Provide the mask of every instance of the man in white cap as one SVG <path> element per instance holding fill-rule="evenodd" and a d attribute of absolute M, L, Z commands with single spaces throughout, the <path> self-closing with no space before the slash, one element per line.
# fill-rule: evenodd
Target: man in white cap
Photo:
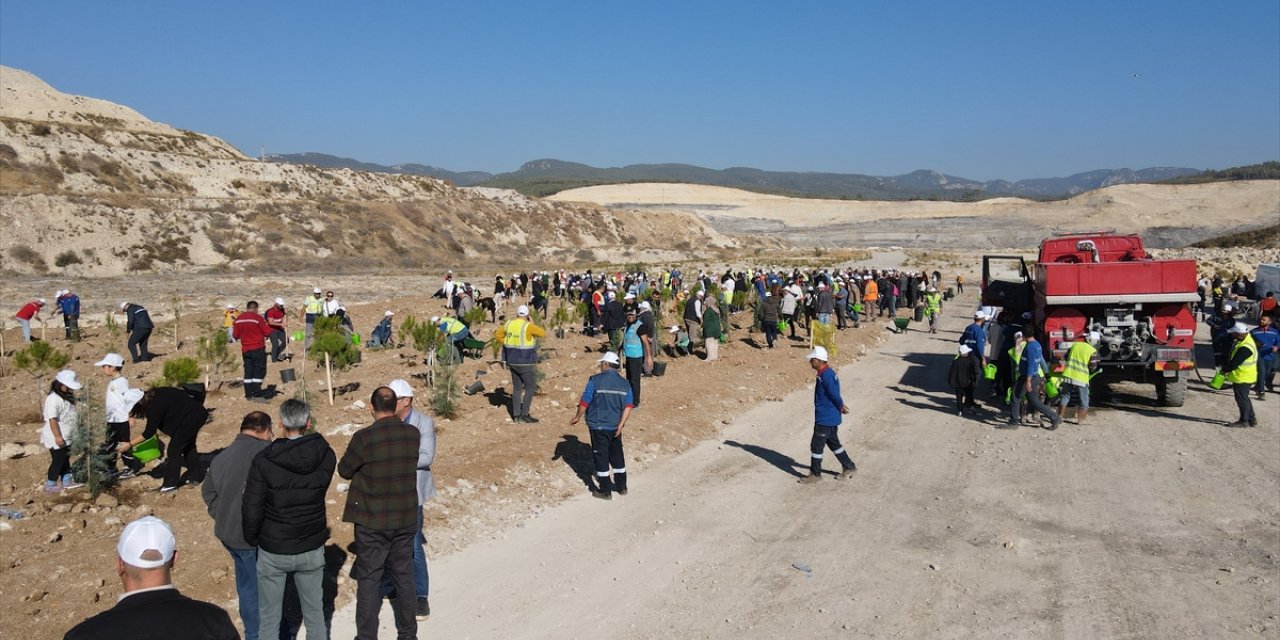
<path fill-rule="evenodd" d="M 1231 386 L 1239 412 L 1239 419 L 1235 422 L 1226 425 L 1230 427 L 1257 427 L 1257 421 L 1249 394 L 1252 386 L 1257 382 L 1259 351 L 1248 326 L 1237 321 L 1229 331 L 1232 343 L 1221 371 L 1226 376 L 1226 380 Z"/>
<path fill-rule="evenodd" d="M 314 326 L 317 318 L 323 314 L 324 310 L 324 300 L 321 288 L 314 287 L 311 295 L 306 298 L 302 309 L 305 325 L 304 352 L 309 349 L 314 332 Z"/>
<path fill-rule="evenodd" d="M 80 315 L 80 298 L 74 293 L 66 289 L 58 291 L 55 297 L 55 303 L 58 307 L 53 311 L 54 315 L 62 314 L 63 318 L 66 339 L 69 341 L 80 342 L 80 331 L 78 323 Z"/>
<path fill-rule="evenodd" d="M 30 301 L 23 305 L 18 312 L 14 316 L 21 327 L 24 342 L 31 343 L 31 335 L 30 324 L 33 319 L 39 319 L 39 313 L 46 303 L 46 299 L 38 298 Z"/>
<path fill-rule="evenodd" d="M 1064 366 L 1061 379 L 1058 413 L 1065 421 L 1068 405 L 1074 395 L 1077 403 L 1076 424 L 1084 424 L 1088 414 L 1090 396 L 1089 389 L 1092 372 L 1097 371 L 1100 361 L 1096 346 L 1100 340 L 1100 334 L 1088 331 L 1079 331 L 1064 357 Z"/>
<path fill-rule="evenodd" d="M 382 347 L 391 345 L 392 333 L 392 324 L 395 313 L 391 310 L 386 310 L 379 324 L 375 326 L 371 332 L 370 339 L 366 344 L 370 347 Z"/>
<path fill-rule="evenodd" d="M 267 310 L 264 315 L 267 324 L 270 330 L 269 338 L 271 343 L 271 362 L 282 362 L 284 350 L 287 343 L 286 326 L 287 312 L 283 298 L 277 297 L 274 301 L 274 305 Z"/>
<path fill-rule="evenodd" d="M 240 636 L 226 611 L 216 605 L 192 599 L 181 594 L 173 584 L 171 573 L 176 561 L 176 539 L 168 524 L 154 516 L 147 516 L 130 523 L 122 532 L 117 547 L 116 570 L 125 591 L 113 608 L 85 620 L 68 631 L 63 640 L 112 640 L 126 637 L 132 640 L 167 640 L 179 638 L 198 638 L 214 640 L 239 640 Z"/>
<path fill-rule="evenodd" d="M 511 414 L 513 422 L 526 423 L 535 423 L 539 420 L 530 415 L 532 402 L 537 388 L 537 376 L 536 372 L 538 339 L 545 337 L 545 331 L 533 323 L 529 317 L 530 311 L 527 305 L 520 305 L 517 310 L 517 317 L 495 331 L 495 338 L 503 347 L 503 358 L 511 374 L 512 381 L 511 402 Z"/>
<path fill-rule="evenodd" d="M 956 399 L 956 415 L 962 415 L 965 408 L 977 408 L 974 399 L 974 392 L 977 382 L 982 376 L 981 365 L 976 355 L 968 345 L 959 345 L 957 355 L 952 361 L 948 374 L 948 380 L 955 393 Z"/>
<path fill-rule="evenodd" d="M 431 468 L 436 454 L 436 432 L 433 418 L 416 408 L 414 404 L 414 391 L 406 380 L 396 378 L 387 385 L 397 396 L 397 416 L 405 423 L 416 428 L 421 435 L 419 443 L 416 476 L 417 499 L 419 504 L 417 525 L 413 548 L 413 582 L 417 599 L 415 612 L 417 620 L 425 620 L 429 615 L 429 577 L 425 551 L 424 521 L 421 506 L 437 495 Z M 383 575 L 383 594 L 394 600 L 394 584 L 389 573 Z"/>
<path fill-rule="evenodd" d="M 987 336 L 983 324 L 987 318 L 985 313 L 980 310 L 974 313 L 972 323 L 966 327 L 959 339 L 959 343 L 968 346 L 977 354 L 981 361 L 982 366 L 986 367 L 985 349 L 987 341 Z"/>
<path fill-rule="evenodd" d="M 924 296 L 925 314 L 928 319 L 929 333 L 936 334 L 938 330 L 942 305 L 942 294 L 938 292 L 937 287 L 929 286 Z"/>
<path fill-rule="evenodd" d="M 849 479 L 856 470 L 856 465 L 839 440 L 838 428 L 842 421 L 842 415 L 850 413 L 842 398 L 839 380 L 835 371 L 828 364 L 828 352 L 824 347 L 816 346 L 807 356 L 808 363 L 816 373 L 816 380 L 814 396 L 815 418 L 810 450 L 811 457 L 810 474 L 798 480 L 802 484 L 811 484 L 821 480 L 822 462 L 825 448 L 830 448 L 842 466 L 842 471 L 836 475 L 836 479 Z"/>
<path fill-rule="evenodd" d="M 582 395 L 575 416 L 570 420 L 569 425 L 577 425 L 585 415 L 589 431 L 598 488 L 593 493 L 594 497 L 611 501 L 614 489 L 620 495 L 627 495 L 627 477 L 622 437 L 622 432 L 634 406 L 631 386 L 620 372 L 620 361 L 616 353 L 609 351 L 598 360 L 598 373 L 590 377 Z"/>

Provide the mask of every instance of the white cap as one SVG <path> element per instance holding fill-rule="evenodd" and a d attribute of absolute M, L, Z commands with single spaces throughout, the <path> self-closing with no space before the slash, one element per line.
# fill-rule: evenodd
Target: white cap
<path fill-rule="evenodd" d="M 1021 337 L 1024 335 L 1022 331 L 1018 331 L 1014 333 L 1014 337 L 1016 338 Z"/>
<path fill-rule="evenodd" d="M 1087 341 L 1092 344 L 1096 344 L 1100 341 L 1101 335 L 1099 332 L 1091 331 L 1087 333 Z"/>
<path fill-rule="evenodd" d="M 122 311 L 126 309 L 128 305 L 128 302 L 121 302 L 119 306 Z"/>
<path fill-rule="evenodd" d="M 960 345 L 958 349 L 958 353 L 962 356 L 966 356 L 972 352 L 972 350 L 969 346 L 965 345 Z"/>
<path fill-rule="evenodd" d="M 437 316 L 433 316 L 431 319 L 431 323 L 435 324 L 439 322 L 441 317 Z"/>
<path fill-rule="evenodd" d="M 624 296 L 624 300 L 632 300 L 636 297 L 634 293 L 629 292 Z"/>
<path fill-rule="evenodd" d="M 284 299 L 279 297 L 277 297 L 274 301 L 276 305 L 284 306 L 285 304 Z"/>
<path fill-rule="evenodd" d="M 40 298 L 35 301 L 40 305 L 45 305 L 47 301 L 43 298 Z"/>
<path fill-rule="evenodd" d="M 606 353 L 597 361 L 614 365 L 619 365 L 620 363 L 618 356 L 615 352 L 610 351 Z"/>
<path fill-rule="evenodd" d="M 825 290 L 828 286 L 824 283 L 826 282 L 821 282 L 817 285 L 819 290 Z"/>
<path fill-rule="evenodd" d="M 607 293 L 607 297 L 609 300 L 613 300 L 616 298 L 616 294 L 611 290 Z"/>
<path fill-rule="evenodd" d="M 415 396 L 412 388 L 404 379 L 394 379 L 387 386 L 393 391 L 398 398 L 411 398 Z"/>
<path fill-rule="evenodd" d="M 313 293 L 316 294 L 320 294 L 322 293 L 322 289 L 318 287 L 314 287 L 313 289 Z"/>
<path fill-rule="evenodd" d="M 529 316 L 529 309 L 527 305 L 520 305 L 517 309 L 517 316 L 524 317 Z"/>
<path fill-rule="evenodd" d="M 133 408 L 144 396 L 144 392 L 140 389 L 131 388 L 124 393 L 122 397 L 124 405 L 124 409 L 126 413 L 131 412 Z"/>
<path fill-rule="evenodd" d="M 1230 333 L 1237 334 L 1241 334 L 1248 333 L 1250 330 L 1248 326 L 1241 322 L 1236 322 L 1230 330 Z"/>
<path fill-rule="evenodd" d="M 121 534 L 117 549 L 120 559 L 125 563 L 135 567 L 147 569 L 164 566 L 172 560 L 176 546 L 176 539 L 170 526 L 162 520 L 153 516 L 146 516 L 130 523 Z"/>
<path fill-rule="evenodd" d="M 234 310 L 236 309 L 236 305 L 231 303 L 228 303 L 225 307 L 229 310 Z"/>
<path fill-rule="evenodd" d="M 55 378 L 57 382 L 61 383 L 73 391 L 81 389 L 82 385 L 78 381 L 76 373 L 69 369 L 64 369 L 57 374 Z"/>
<path fill-rule="evenodd" d="M 815 346 L 811 352 L 806 356 L 806 360 L 817 359 L 823 362 L 828 362 L 828 352 L 823 346 Z"/>
<path fill-rule="evenodd" d="M 701 289 L 700 289 L 696 292 L 697 297 L 704 297 L 705 295 L 705 290 Z"/>
<path fill-rule="evenodd" d="M 649 311 L 647 310 L 651 310 L 651 304 L 647 301 L 643 301 L 639 303 L 639 309 Z"/>
<path fill-rule="evenodd" d="M 986 317 L 983 311 L 979 310 L 975 312 L 973 317 L 976 319 L 985 319 Z"/>
<path fill-rule="evenodd" d="M 391 310 L 386 310 L 384 313 L 384 317 L 389 317 L 394 315 L 394 312 Z"/>
<path fill-rule="evenodd" d="M 120 354 L 114 353 L 109 353 L 105 355 L 103 359 L 95 363 L 94 366 L 98 367 L 105 366 L 122 367 L 124 364 L 124 359 Z"/>
<path fill-rule="evenodd" d="M 67 291 L 62 289 L 60 289 L 55 292 L 55 299 L 60 297 L 65 293 L 67 293 Z"/>
<path fill-rule="evenodd" d="M 669 333 L 678 333 L 679 331 L 679 327 L 675 325 L 674 325 L 669 329 Z"/>

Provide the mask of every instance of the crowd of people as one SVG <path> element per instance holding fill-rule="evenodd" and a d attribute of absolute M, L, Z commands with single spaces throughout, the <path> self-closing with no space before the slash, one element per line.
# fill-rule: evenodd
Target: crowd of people
<path fill-rule="evenodd" d="M 126 357 L 110 352 L 94 365 L 107 380 L 104 402 L 109 439 L 104 451 L 118 480 L 135 476 L 145 466 L 132 452 L 159 433 L 168 437 L 159 491 L 171 492 L 186 484 L 200 486 L 218 537 L 232 558 L 246 638 L 271 637 L 299 621 L 281 619 L 285 577 L 294 579 L 307 636 L 324 637 L 319 584 L 329 532 L 323 501 L 334 473 L 351 482 L 343 518 L 355 531 L 358 637 L 376 637 L 377 611 L 389 597 L 399 634 L 410 634 L 430 610 L 421 506 L 434 496 L 435 427 L 431 417 L 414 406 L 414 389 L 402 378 L 376 389 L 369 400 L 373 423 L 355 434 L 340 459 L 313 426 L 309 406 L 297 399 L 282 402 L 275 417 L 262 410 L 245 414 L 238 433 L 205 472 L 194 443 L 210 417 L 198 390 L 174 387 L 132 389 L 123 374 Z M 662 373 L 661 352 L 673 358 L 697 354 L 714 363 L 735 317 L 764 336 L 764 344 L 745 341 L 767 351 L 783 340 L 809 340 L 819 331 L 840 331 L 905 312 L 926 320 L 929 333 L 938 332 L 944 301 L 963 291 L 963 278 L 944 286 L 941 273 L 848 267 L 839 269 L 731 269 L 684 274 L 680 269 L 607 273 L 530 272 L 495 276 L 491 296 L 447 273 L 437 293 L 446 309 L 430 319 L 460 357 L 479 331 L 475 309 L 486 311 L 511 380 L 509 417 L 516 423 L 534 423 L 540 347 L 551 327 L 553 300 L 575 309 L 581 334 L 601 340 L 595 373 L 586 381 L 572 425 L 587 422 L 594 469 L 593 496 L 606 500 L 629 492 L 622 433 L 641 403 L 643 379 Z M 1088 417 L 1090 378 L 1098 366 L 1097 335 L 1077 334 L 1053 379 L 1029 314 L 979 307 L 961 334 L 946 380 L 954 391 L 958 416 L 978 406 L 974 395 L 982 379 L 989 380 L 992 397 L 1009 405 L 1009 419 L 1001 428 L 1017 428 L 1027 410 L 1038 414 L 1055 430 L 1075 403 L 1077 423 Z M 1206 279 L 1204 313 L 1213 338 L 1216 363 L 1240 398 L 1270 390 L 1280 341 L 1273 294 L 1264 297 L 1260 326 L 1249 328 L 1237 321 L 1232 289 Z M 282 297 L 262 314 L 256 301 L 223 310 L 227 340 L 241 345 L 244 395 L 251 402 L 269 403 L 263 388 L 267 363 L 287 360 L 289 311 Z M 826 349 L 819 344 L 804 358 L 815 375 L 814 426 L 808 484 L 822 479 L 822 456 L 829 448 L 841 466 L 836 478 L 849 478 L 857 468 L 837 434 L 847 407 Z M 68 443 L 77 426 L 76 393 L 83 386 L 74 371 L 59 371 L 45 400 L 41 441 L 52 454 L 43 490 L 51 494 L 81 487 L 71 469 Z M 160 583 L 174 559 L 168 526 L 153 519 L 134 524 L 148 532 L 146 550 L 124 549 L 134 525 L 122 535 L 119 562 L 131 609 L 178 600 L 134 597 L 130 585 Z M 315 287 L 298 310 L 304 351 L 311 344 L 319 318 L 336 317 L 351 332 L 354 324 L 334 292 Z M 152 359 L 147 342 L 155 326 L 142 304 L 122 301 L 130 360 L 135 363 Z M 80 299 L 62 289 L 55 296 L 67 340 L 79 340 Z M 393 344 L 390 309 L 370 332 L 369 347 Z M 46 302 L 36 298 L 16 313 L 25 339 Z M 68 637 L 92 637 L 97 617 L 76 628 Z M 1239 427 L 1257 423 L 1251 409 L 1242 404 Z M 221 618 L 205 615 L 211 628 L 221 628 Z M 153 560 L 133 565 L 140 552 Z"/>

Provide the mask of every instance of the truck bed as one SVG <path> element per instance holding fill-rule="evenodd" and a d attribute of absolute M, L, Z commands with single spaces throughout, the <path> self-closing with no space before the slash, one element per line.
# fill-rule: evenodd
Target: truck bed
<path fill-rule="evenodd" d="M 1090 304 L 1162 302 L 1191 302 L 1197 300 L 1196 262 L 1192 260 L 1142 260 L 1138 261 L 1091 263 L 1041 263 L 1036 265 L 1036 291 L 1049 304 Z"/>

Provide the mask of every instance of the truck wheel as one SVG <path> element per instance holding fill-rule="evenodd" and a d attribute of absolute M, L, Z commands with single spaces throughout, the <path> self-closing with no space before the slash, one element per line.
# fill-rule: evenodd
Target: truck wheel
<path fill-rule="evenodd" d="M 1175 379 L 1163 378 L 1159 378 L 1156 383 L 1157 389 L 1157 399 L 1160 406 L 1169 407 L 1180 407 L 1184 405 L 1187 388 L 1187 377 L 1180 375 Z"/>

